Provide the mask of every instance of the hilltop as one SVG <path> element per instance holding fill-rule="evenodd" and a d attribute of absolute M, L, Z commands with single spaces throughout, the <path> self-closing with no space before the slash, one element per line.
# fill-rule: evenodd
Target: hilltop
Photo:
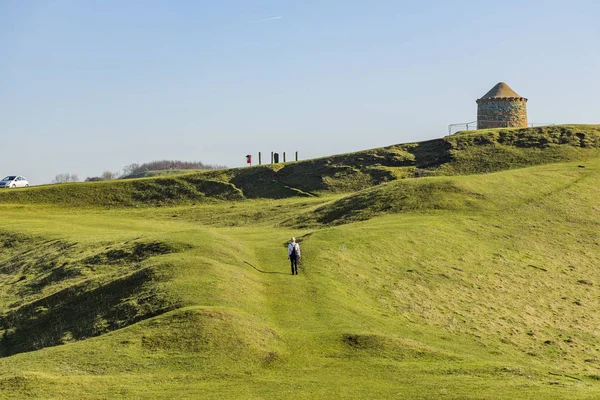
<path fill-rule="evenodd" d="M 556 162 L 584 159 L 600 155 L 600 125 L 563 125 L 521 129 L 495 129 L 461 132 L 444 138 L 417 143 L 403 144 L 304 161 L 204 172 L 187 172 L 177 175 L 171 174 L 144 179 L 52 185 L 37 187 L 26 191 L 16 190 L 0 194 L 0 204 L 11 202 L 76 206 L 131 207 L 202 203 L 218 200 L 237 200 L 263 198 L 280 199 L 294 197 L 311 197 L 339 193 L 351 193 L 387 182 L 409 178 L 429 176 L 477 174 Z"/>
<path fill-rule="evenodd" d="M 528 129 L 499 129 L 467 132 L 427 142 L 400 145 L 300 162 L 134 180 L 57 185 L 0 193 L 3 222 L 0 235 L 0 398 L 171 398 L 175 392 L 179 398 L 305 398 L 516 399 L 598 398 L 600 374 L 597 301 L 599 294 L 600 228 L 600 126 L 571 125 Z M 284 246 L 292 234 L 299 238 L 304 257 L 298 277 L 289 275 Z"/>

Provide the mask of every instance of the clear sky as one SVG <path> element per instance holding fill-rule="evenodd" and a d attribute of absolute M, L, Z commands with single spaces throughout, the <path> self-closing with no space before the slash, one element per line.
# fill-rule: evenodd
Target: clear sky
<path fill-rule="evenodd" d="M 499 81 L 505 81 L 520 95 L 528 98 L 529 122 L 578 123 L 600 123 L 600 1 L 519 1 L 281 0 L 137 0 L 54 0 L 0 0 L 0 175 L 23 174 L 34 184 L 48 183 L 59 173 L 78 174 L 81 180 L 106 170 L 119 171 L 124 165 L 169 158 L 235 167 L 244 165 L 245 155 L 263 152 L 263 159 L 270 158 L 270 152 L 299 152 L 302 159 L 445 136 L 448 124 L 476 120 L 476 100 Z"/>

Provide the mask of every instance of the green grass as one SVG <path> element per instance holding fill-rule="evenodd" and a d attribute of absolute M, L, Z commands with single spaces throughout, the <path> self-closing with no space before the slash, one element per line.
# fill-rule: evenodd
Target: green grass
<path fill-rule="evenodd" d="M 444 139 L 451 145 L 452 162 L 440 166 L 439 172 L 443 174 L 460 174 L 483 173 L 495 171 L 564 161 L 577 160 L 598 156 L 600 147 L 600 127 L 596 125 L 562 125 L 520 129 L 494 129 L 460 132 Z"/>
<path fill-rule="evenodd" d="M 322 166 L 290 164 L 305 171 L 282 174 L 288 164 L 253 169 L 219 171 L 168 178 L 106 183 L 64 185 L 2 193 L 0 207 L 3 217 L 0 244 L 0 398 L 96 399 L 100 398 L 313 399 L 317 398 L 464 399 L 595 399 L 599 397 L 600 361 L 598 300 L 600 251 L 600 159 L 593 152 L 577 153 L 578 160 L 519 169 L 473 175 L 428 176 L 407 179 L 401 171 L 426 169 L 431 175 L 464 161 L 456 158 L 435 166 L 447 145 L 434 141 L 406 148 L 421 165 L 393 165 L 399 158 L 351 168 L 373 177 L 373 170 L 385 170 L 401 178 L 365 183 L 357 175 L 343 176 L 327 190 L 312 172 Z M 303 261 L 298 276 L 290 276 L 285 244 L 292 234 L 301 242 Z M 199 188 L 205 181 L 218 182 L 214 196 Z M 348 195 L 345 180 L 365 189 Z M 264 178 L 257 186 L 250 178 L 255 173 Z M 303 173 L 308 177 L 304 187 L 298 179 Z M 223 193 L 239 193 L 230 201 Z M 275 171 L 281 180 L 269 179 Z"/>
<path fill-rule="evenodd" d="M 325 196 L 355 192 L 385 183 L 410 178 L 430 176 L 477 174 L 544 164 L 600 157 L 600 125 L 563 125 L 525 129 L 496 129 L 464 132 L 443 138 L 419 143 L 403 144 L 310 160 L 224 170 L 178 173 L 139 179 L 40 186 L 25 190 L 17 189 L 0 193 L 0 204 L 39 204 L 75 207 L 101 207 L 105 208 L 124 207 L 136 208 L 201 204 L 235 200 L 268 198 L 273 199 Z"/>
<path fill-rule="evenodd" d="M 120 179 L 133 179 L 138 178 L 161 177 L 198 173 L 208 171 L 205 169 L 170 169 L 168 170 L 148 170 L 137 174 L 133 174 L 129 175 L 119 178 Z"/>

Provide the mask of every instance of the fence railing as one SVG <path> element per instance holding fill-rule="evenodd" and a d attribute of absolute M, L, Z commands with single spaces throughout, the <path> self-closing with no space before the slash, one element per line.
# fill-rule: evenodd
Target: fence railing
<path fill-rule="evenodd" d="M 512 124 L 514 124 L 514 121 L 471 121 L 473 122 L 460 123 L 452 124 L 448 125 L 448 134 L 451 135 L 460 131 L 471 130 L 478 130 L 478 122 L 484 122 L 493 123 L 496 125 L 504 125 L 504 127 L 511 127 Z M 528 127 L 552 126 L 556 125 L 553 123 L 528 123 Z"/>

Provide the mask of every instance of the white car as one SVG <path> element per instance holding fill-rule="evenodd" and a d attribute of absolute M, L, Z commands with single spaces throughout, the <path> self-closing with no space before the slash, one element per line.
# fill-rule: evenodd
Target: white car
<path fill-rule="evenodd" d="M 29 187 L 29 184 L 25 177 L 19 176 L 7 176 L 1 180 L 0 183 L 0 188 L 8 188 L 25 187 Z"/>

